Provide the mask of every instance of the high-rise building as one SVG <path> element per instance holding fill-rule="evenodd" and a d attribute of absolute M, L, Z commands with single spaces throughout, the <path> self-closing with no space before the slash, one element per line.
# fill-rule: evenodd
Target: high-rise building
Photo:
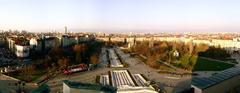
<path fill-rule="evenodd" d="M 69 33 L 68 32 L 67 26 L 65 26 L 65 34 Z"/>

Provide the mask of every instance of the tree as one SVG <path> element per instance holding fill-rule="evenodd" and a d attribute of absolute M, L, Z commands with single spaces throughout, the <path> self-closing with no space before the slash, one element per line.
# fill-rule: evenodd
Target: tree
<path fill-rule="evenodd" d="M 23 72 L 25 76 L 25 80 L 27 81 L 31 81 L 32 74 L 35 72 L 36 66 L 34 65 L 27 65 L 29 66 L 24 66 L 22 72 L 23 70 Z"/>
<path fill-rule="evenodd" d="M 97 64 L 99 63 L 99 59 L 98 55 L 94 54 L 90 56 L 90 61 L 91 63 L 96 65 Z"/>
<path fill-rule="evenodd" d="M 207 51 L 206 50 L 210 47 L 208 45 L 204 44 L 199 44 L 197 45 L 196 46 L 196 51 L 201 52 Z"/>
<path fill-rule="evenodd" d="M 192 70 L 192 69 L 195 65 L 198 59 L 198 56 L 196 55 L 192 55 L 194 56 L 191 56 L 189 64 L 191 68 L 190 70 Z"/>
<path fill-rule="evenodd" d="M 180 63 L 182 67 L 183 68 L 187 68 L 188 64 L 189 64 L 189 60 L 190 56 L 188 54 L 185 54 L 180 58 L 180 62 L 182 63 Z"/>
<path fill-rule="evenodd" d="M 167 43 L 166 42 L 162 42 L 159 46 L 160 48 L 164 48 L 164 49 L 168 47 Z"/>
<path fill-rule="evenodd" d="M 61 59 L 59 59 L 57 63 L 58 63 L 59 69 L 62 70 L 63 69 L 63 65 L 61 64 L 63 64 L 63 60 Z"/>
<path fill-rule="evenodd" d="M 210 47 L 206 50 L 207 51 L 201 52 L 200 51 L 199 56 L 207 57 L 215 59 L 221 59 L 219 60 L 224 59 L 231 56 L 226 50 L 220 48 Z"/>
<path fill-rule="evenodd" d="M 63 64 L 62 62 L 63 68 L 67 68 L 67 67 L 69 64 L 69 58 L 63 58 Z"/>
<path fill-rule="evenodd" d="M 65 58 L 65 56 L 63 59 L 59 59 L 57 63 L 58 63 L 60 71 L 61 70 L 67 68 L 67 67 L 69 64 L 69 58 Z"/>
<path fill-rule="evenodd" d="M 158 62 L 157 64 L 158 56 L 154 55 L 149 57 L 148 58 L 146 62 L 150 67 L 156 68 L 160 67 L 159 66 Z"/>
<path fill-rule="evenodd" d="M 188 42 L 187 44 L 188 50 L 190 52 L 187 52 L 191 55 L 192 55 L 194 48 L 193 50 L 194 46 L 192 42 Z"/>
<path fill-rule="evenodd" d="M 83 59 L 84 52 L 86 49 L 86 48 L 85 44 L 78 44 L 80 45 L 75 45 L 73 48 L 73 49 L 76 53 L 75 59 L 77 63 L 78 61 L 79 63 L 82 62 L 82 57 Z"/>
<path fill-rule="evenodd" d="M 147 42 L 143 42 L 138 45 L 134 46 L 134 52 L 140 54 L 142 54 L 146 56 L 148 52 L 148 43 Z"/>

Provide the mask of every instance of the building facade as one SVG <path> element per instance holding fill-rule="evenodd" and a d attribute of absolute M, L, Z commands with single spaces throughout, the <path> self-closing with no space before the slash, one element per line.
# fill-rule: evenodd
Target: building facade
<path fill-rule="evenodd" d="M 28 57 L 30 52 L 30 46 L 26 45 L 20 45 L 16 44 L 15 47 L 15 53 L 17 57 Z"/>

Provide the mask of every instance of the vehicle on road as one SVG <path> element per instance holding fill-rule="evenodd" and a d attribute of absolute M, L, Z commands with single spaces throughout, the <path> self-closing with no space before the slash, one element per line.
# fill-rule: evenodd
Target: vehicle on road
<path fill-rule="evenodd" d="M 85 64 L 80 64 L 78 65 L 74 65 L 67 68 L 69 69 L 65 69 L 63 72 L 63 74 L 71 74 L 77 72 L 84 71 L 88 70 L 88 66 Z"/>

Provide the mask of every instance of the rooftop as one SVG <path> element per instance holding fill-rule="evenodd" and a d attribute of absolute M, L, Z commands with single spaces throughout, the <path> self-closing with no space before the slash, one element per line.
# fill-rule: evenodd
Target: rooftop
<path fill-rule="evenodd" d="M 157 93 L 152 86 L 148 86 L 146 81 L 141 74 L 131 74 L 126 70 L 112 70 L 114 71 L 110 71 L 110 76 L 108 76 L 112 79 L 110 79 L 113 87 L 117 87 L 118 88 L 117 92 L 120 93 Z"/>
<path fill-rule="evenodd" d="M 112 83 L 113 86 L 119 88 L 123 88 L 127 86 L 129 86 L 134 87 L 135 85 L 130 75 L 127 71 L 128 70 L 113 70 L 115 71 L 111 71 L 111 75 Z"/>
<path fill-rule="evenodd" d="M 192 85 L 193 85 L 199 88 L 204 89 L 205 89 L 211 86 L 215 85 L 231 78 L 235 76 L 240 75 L 240 68 L 234 67 L 235 68 L 231 68 L 223 71 L 217 74 L 213 75 L 209 77 L 203 77 L 201 78 L 197 77 L 192 79 Z"/>
<path fill-rule="evenodd" d="M 100 83 L 104 85 L 110 85 L 109 80 L 109 76 L 107 75 L 101 75 L 100 78 Z"/>
<path fill-rule="evenodd" d="M 109 93 L 115 93 L 117 89 L 113 87 L 105 85 L 106 86 L 94 84 L 82 83 L 78 82 L 74 82 L 66 80 L 62 81 L 71 88 L 82 89 L 96 90 L 103 91 Z"/>
<path fill-rule="evenodd" d="M 142 74 L 133 74 L 133 76 L 132 74 L 133 78 L 137 84 L 138 86 L 147 87 L 147 81 L 140 75 Z"/>

